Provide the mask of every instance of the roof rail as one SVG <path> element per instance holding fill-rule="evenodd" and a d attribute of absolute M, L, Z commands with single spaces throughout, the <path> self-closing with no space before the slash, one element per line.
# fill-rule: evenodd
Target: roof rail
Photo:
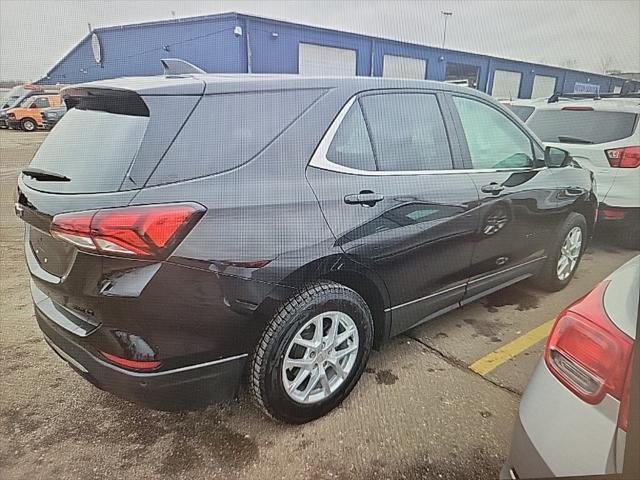
<path fill-rule="evenodd" d="M 558 102 L 561 98 L 568 99 L 590 99 L 597 100 L 609 98 L 640 98 L 640 93 L 636 92 L 618 93 L 558 93 L 560 92 L 554 94 L 548 99 L 548 103 L 554 103 Z"/>
<path fill-rule="evenodd" d="M 160 59 L 164 70 L 163 74 L 166 76 L 167 75 L 200 74 L 206 73 L 205 71 L 194 65 L 181 59 L 175 58 L 170 58 L 166 59 Z"/>

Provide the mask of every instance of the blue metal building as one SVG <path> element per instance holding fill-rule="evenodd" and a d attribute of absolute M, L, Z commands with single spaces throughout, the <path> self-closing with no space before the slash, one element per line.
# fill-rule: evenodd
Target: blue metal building
<path fill-rule="evenodd" d="M 102 28 L 98 28 L 89 33 L 38 82 L 42 84 L 69 84 L 123 76 L 162 75 L 161 58 L 181 58 L 209 72 L 222 73 L 285 73 L 375 76 L 403 76 L 464 83 L 498 97 L 529 98 L 559 92 L 585 91 L 616 92 L 622 89 L 639 90 L 640 83 L 605 75 L 414 44 L 235 13 L 220 14 Z"/>

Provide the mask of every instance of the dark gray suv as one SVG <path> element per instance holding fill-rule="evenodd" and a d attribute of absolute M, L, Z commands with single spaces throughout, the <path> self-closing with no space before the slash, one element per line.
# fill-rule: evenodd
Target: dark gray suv
<path fill-rule="evenodd" d="M 437 82 L 357 78 L 345 79 L 239 75 L 169 75 L 101 81 L 68 88 L 62 92 L 69 110 L 19 177 L 16 212 L 26 223 L 25 247 L 37 320 L 50 346 L 84 377 L 102 389 L 156 408 L 185 408 L 234 397 L 246 372 L 252 393 L 265 412 L 285 422 L 303 423 L 329 412 L 347 396 L 360 377 L 372 347 L 416 325 L 530 276 L 547 289 L 558 290 L 570 281 L 593 229 L 596 207 L 591 173 L 574 165 L 564 151 L 545 148 L 516 117 L 487 96 L 470 89 Z"/>

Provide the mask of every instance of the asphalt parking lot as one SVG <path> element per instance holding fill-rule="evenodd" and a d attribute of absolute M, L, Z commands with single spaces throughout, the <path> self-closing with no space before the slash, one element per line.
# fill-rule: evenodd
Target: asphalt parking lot
<path fill-rule="evenodd" d="M 0 134 L 0 246 L 1 258 L 0 299 L 0 477 L 7 479 L 84 479 L 153 478 L 164 474 L 168 478 L 275 479 L 398 478 L 495 479 L 508 452 L 511 429 L 520 397 L 532 369 L 540 357 L 549 323 L 562 308 L 588 291 L 592 286 L 637 253 L 614 246 L 606 239 L 597 238 L 586 253 L 574 280 L 564 291 L 548 295 L 526 284 L 515 286 L 417 328 L 397 338 L 373 354 L 363 379 L 342 406 L 322 419 L 303 426 L 280 425 L 262 416 L 243 392 L 237 401 L 189 413 L 170 413 L 147 410 L 96 389 L 75 373 L 46 346 L 36 325 L 28 289 L 28 277 L 22 254 L 22 225 L 13 213 L 15 181 L 19 169 L 27 163 L 47 133 L 26 133 L 2 130 Z"/>

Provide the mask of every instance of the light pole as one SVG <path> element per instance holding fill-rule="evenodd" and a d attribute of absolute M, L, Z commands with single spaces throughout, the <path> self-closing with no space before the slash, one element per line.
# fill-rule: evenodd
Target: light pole
<path fill-rule="evenodd" d="M 453 12 L 451 12 L 441 11 L 441 13 L 444 17 L 444 30 L 443 35 L 442 48 L 444 48 L 446 39 L 447 23 L 448 19 L 453 15 Z"/>

